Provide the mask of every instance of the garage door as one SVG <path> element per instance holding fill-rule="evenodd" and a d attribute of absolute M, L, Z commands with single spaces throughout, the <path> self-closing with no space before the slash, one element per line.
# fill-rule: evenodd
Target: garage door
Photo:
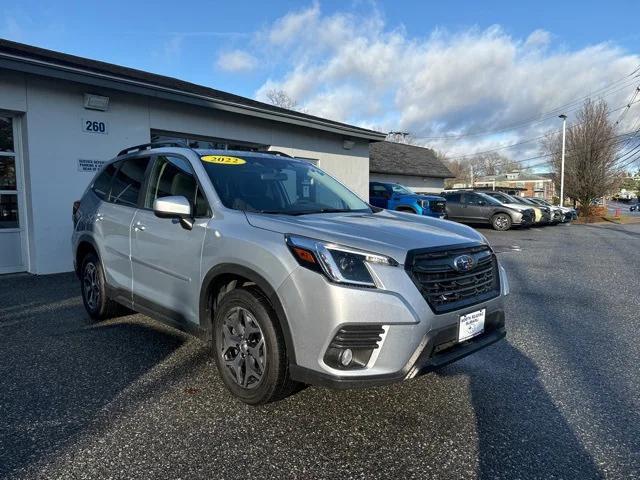
<path fill-rule="evenodd" d="M 16 123 L 17 119 L 0 115 L 0 273 L 12 273 L 26 270 L 24 256 L 22 247 L 23 241 L 25 219 L 21 207 L 21 166 L 17 146 Z"/>

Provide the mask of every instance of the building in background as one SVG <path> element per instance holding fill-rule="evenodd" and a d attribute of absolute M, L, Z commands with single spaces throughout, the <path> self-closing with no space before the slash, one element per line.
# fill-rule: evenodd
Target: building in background
<path fill-rule="evenodd" d="M 372 143 L 369 148 L 370 161 L 369 168 L 369 176 L 371 181 L 398 183 L 407 187 L 417 193 L 440 193 L 444 188 L 445 179 L 455 177 L 452 173 L 436 155 L 432 149 L 411 145 L 385 141 Z"/>
<path fill-rule="evenodd" d="M 309 159 L 336 177 L 364 198 L 368 199 L 369 163 L 369 142 L 383 140 L 385 134 L 277 107 L 246 98 L 168 77 L 8 41 L 0 39 L 0 273 L 26 271 L 39 274 L 70 271 L 73 265 L 70 245 L 72 203 L 79 198 L 100 166 L 124 148 L 157 140 L 180 139 L 193 145 L 226 149 L 275 150 Z"/>
<path fill-rule="evenodd" d="M 524 172 L 515 171 L 509 173 L 498 175 L 480 177 L 474 180 L 474 187 L 502 187 L 507 189 L 512 188 L 517 190 L 521 196 L 542 198 L 551 202 L 555 194 L 555 184 L 553 178 L 546 174 L 535 174 Z"/>

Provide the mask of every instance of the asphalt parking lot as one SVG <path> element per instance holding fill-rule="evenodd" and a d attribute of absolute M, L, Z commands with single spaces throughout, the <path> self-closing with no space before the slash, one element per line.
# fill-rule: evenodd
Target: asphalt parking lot
<path fill-rule="evenodd" d="M 24 275 L 0 277 L 0 477 L 5 478 L 389 478 L 640 478 L 640 226 L 562 226 L 504 232 L 482 231 L 496 248 L 509 274 L 512 292 L 507 304 L 508 339 L 435 373 L 401 384 L 369 390 L 343 391 L 309 388 L 279 403 L 253 409 L 232 399 L 222 385 L 203 343 L 138 314 L 92 325 L 85 314 L 73 274 L 38 277 Z"/>

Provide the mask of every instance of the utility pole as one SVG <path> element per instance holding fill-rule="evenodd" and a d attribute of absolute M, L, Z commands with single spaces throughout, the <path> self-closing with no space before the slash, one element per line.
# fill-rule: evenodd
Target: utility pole
<path fill-rule="evenodd" d="M 564 182 L 565 160 L 565 152 L 566 130 L 566 123 L 567 115 L 562 114 L 558 116 L 563 120 L 562 139 L 561 167 L 560 204 L 562 208 L 564 205 Z"/>

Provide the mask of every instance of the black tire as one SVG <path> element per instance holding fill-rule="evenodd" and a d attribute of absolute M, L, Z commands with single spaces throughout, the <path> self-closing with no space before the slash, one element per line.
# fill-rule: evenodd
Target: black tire
<path fill-rule="evenodd" d="M 510 229 L 512 225 L 512 221 L 510 216 L 505 213 L 496 213 L 491 219 L 491 224 L 493 229 L 499 231 L 505 231 Z"/>
<path fill-rule="evenodd" d="M 126 309 L 116 302 L 109 298 L 107 294 L 105 277 L 102 265 L 97 256 L 91 252 L 84 256 L 82 260 L 80 274 L 82 297 L 85 308 L 91 318 L 98 321 L 116 317 L 125 313 Z"/>
<path fill-rule="evenodd" d="M 215 311 L 212 328 L 213 338 L 213 350 L 217 367 L 223 381 L 232 394 L 247 404 L 256 405 L 272 402 L 285 398 L 303 386 L 291 380 L 288 369 L 288 360 L 284 338 L 278 324 L 276 315 L 268 300 L 259 289 L 252 287 L 235 289 L 225 295 L 220 302 Z M 245 315 L 244 325 L 241 330 L 228 329 L 236 313 L 241 316 Z M 261 364 L 251 350 L 260 355 L 256 334 L 264 341 Z M 254 333 L 245 336 L 249 322 Z M 240 336 L 240 341 L 235 343 L 236 347 L 230 346 Z M 260 332 L 255 332 L 256 323 Z"/>

